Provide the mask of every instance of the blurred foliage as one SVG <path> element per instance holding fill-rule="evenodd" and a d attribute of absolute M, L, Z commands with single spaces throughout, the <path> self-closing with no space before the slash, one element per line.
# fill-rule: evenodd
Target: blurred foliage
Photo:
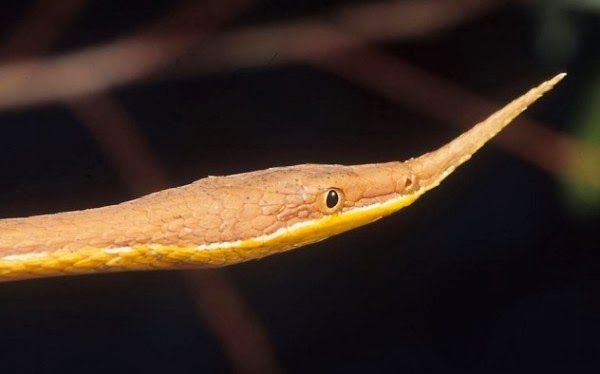
<path fill-rule="evenodd" d="M 565 8 L 575 9 L 584 11 L 589 12 L 596 12 L 600 14 L 600 0 L 559 0 L 549 1 L 545 0 L 541 3 L 547 2 L 546 3 L 554 2 Z"/>
<path fill-rule="evenodd" d="M 577 213 L 589 214 L 597 211 L 600 206 L 600 92 L 600 70 L 596 70 L 594 77 L 589 84 L 588 93 L 583 97 L 581 110 L 573 124 L 573 135 L 588 148 L 578 157 L 571 157 L 569 164 L 569 174 L 574 176 L 565 183 L 568 203 Z M 592 181 L 589 184 L 583 181 Z"/>
<path fill-rule="evenodd" d="M 536 43 L 537 51 L 543 61 L 548 62 L 561 64 L 562 65 L 571 60 L 576 53 L 578 48 L 578 38 L 580 30 L 577 24 L 577 18 L 562 1 L 540 1 L 541 8 L 538 14 L 539 20 L 539 24 Z"/>
<path fill-rule="evenodd" d="M 579 101 L 578 111 L 570 127 L 572 133 L 585 148 L 570 156 L 568 163 L 568 173 L 572 178 L 564 182 L 567 204 L 578 214 L 591 214 L 596 212 L 600 206 L 600 158 L 598 150 L 600 146 L 600 67 L 592 65 L 591 80 L 587 81 L 584 94 L 580 96 Z M 589 24 L 599 22 L 600 14 L 600 0 L 545 0 L 538 2 L 538 28 L 536 38 L 536 47 L 541 60 L 548 65 L 559 66 L 565 66 L 575 60 L 580 52 L 582 35 Z"/>
<path fill-rule="evenodd" d="M 575 55 L 580 47 L 581 33 L 583 33 L 586 25 L 590 23 L 595 23 L 599 21 L 600 11 L 600 0 L 543 0 L 538 2 L 538 6 L 534 11 L 538 18 L 538 28 L 536 44 L 537 50 L 543 61 L 555 63 L 564 64 L 573 59 Z"/>

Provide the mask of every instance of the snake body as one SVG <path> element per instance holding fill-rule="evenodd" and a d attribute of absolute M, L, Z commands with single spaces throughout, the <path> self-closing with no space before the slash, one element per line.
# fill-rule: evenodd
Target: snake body
<path fill-rule="evenodd" d="M 169 189 L 116 205 L 92 209 L 23 218 L 0 219 L 0 281 L 14 280 L 50 276 L 133 270 L 169 269 L 223 266 L 262 257 L 313 243 L 382 218 L 410 204 L 427 191 L 433 188 L 545 92 L 551 89 L 565 74 L 561 74 L 526 93 L 449 143 L 437 150 L 406 161 L 346 166 L 310 164 L 274 168 L 235 175 L 204 178 L 185 186 Z"/>

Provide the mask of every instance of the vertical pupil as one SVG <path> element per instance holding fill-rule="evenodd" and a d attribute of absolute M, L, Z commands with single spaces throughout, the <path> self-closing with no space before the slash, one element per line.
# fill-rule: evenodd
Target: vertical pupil
<path fill-rule="evenodd" d="M 339 198 L 337 191 L 333 190 L 330 190 L 327 195 L 326 200 L 326 204 L 328 208 L 333 208 L 338 204 Z"/>

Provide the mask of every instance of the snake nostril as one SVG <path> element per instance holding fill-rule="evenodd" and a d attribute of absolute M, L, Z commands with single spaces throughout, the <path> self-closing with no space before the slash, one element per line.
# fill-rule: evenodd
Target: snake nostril
<path fill-rule="evenodd" d="M 409 177 L 405 180 L 405 184 L 404 187 L 407 188 L 411 187 L 413 183 L 412 179 Z"/>

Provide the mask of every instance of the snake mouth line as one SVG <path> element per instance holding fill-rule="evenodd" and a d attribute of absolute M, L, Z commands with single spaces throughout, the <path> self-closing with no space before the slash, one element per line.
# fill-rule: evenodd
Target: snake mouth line
<path fill-rule="evenodd" d="M 385 201 L 354 208 L 317 218 L 299 222 L 287 227 L 283 227 L 271 233 L 239 240 L 187 245 L 180 247 L 192 248 L 197 251 L 222 250 L 226 249 L 267 247 L 272 243 L 277 246 L 289 236 L 294 236 L 295 233 L 303 234 L 307 229 L 319 235 L 313 235 L 312 240 L 298 245 L 291 243 L 290 248 L 315 242 L 364 224 L 376 220 L 392 213 L 411 203 L 426 190 L 421 189 L 409 195 L 400 195 Z M 139 245 L 98 248 L 95 251 L 101 251 L 108 255 L 118 255 L 133 252 L 142 245 L 150 250 L 161 250 L 169 245 L 157 243 L 150 243 L 146 244 L 140 243 Z M 0 258 L 0 260 L 11 262 L 22 262 L 39 260 L 52 255 L 53 253 L 46 251 L 9 255 Z"/>
<path fill-rule="evenodd" d="M 316 242 L 384 217 L 393 213 L 404 207 L 410 205 L 428 189 L 422 188 L 410 194 L 400 195 L 388 200 L 364 206 L 354 208 L 317 218 L 299 222 L 287 227 L 283 227 L 271 233 L 240 240 L 202 244 L 195 246 L 195 250 L 216 250 L 234 248 L 268 247 L 272 244 L 277 246 L 289 240 L 291 245 L 283 250 L 297 247 Z M 306 236 L 308 240 L 296 241 L 298 235 Z"/>

